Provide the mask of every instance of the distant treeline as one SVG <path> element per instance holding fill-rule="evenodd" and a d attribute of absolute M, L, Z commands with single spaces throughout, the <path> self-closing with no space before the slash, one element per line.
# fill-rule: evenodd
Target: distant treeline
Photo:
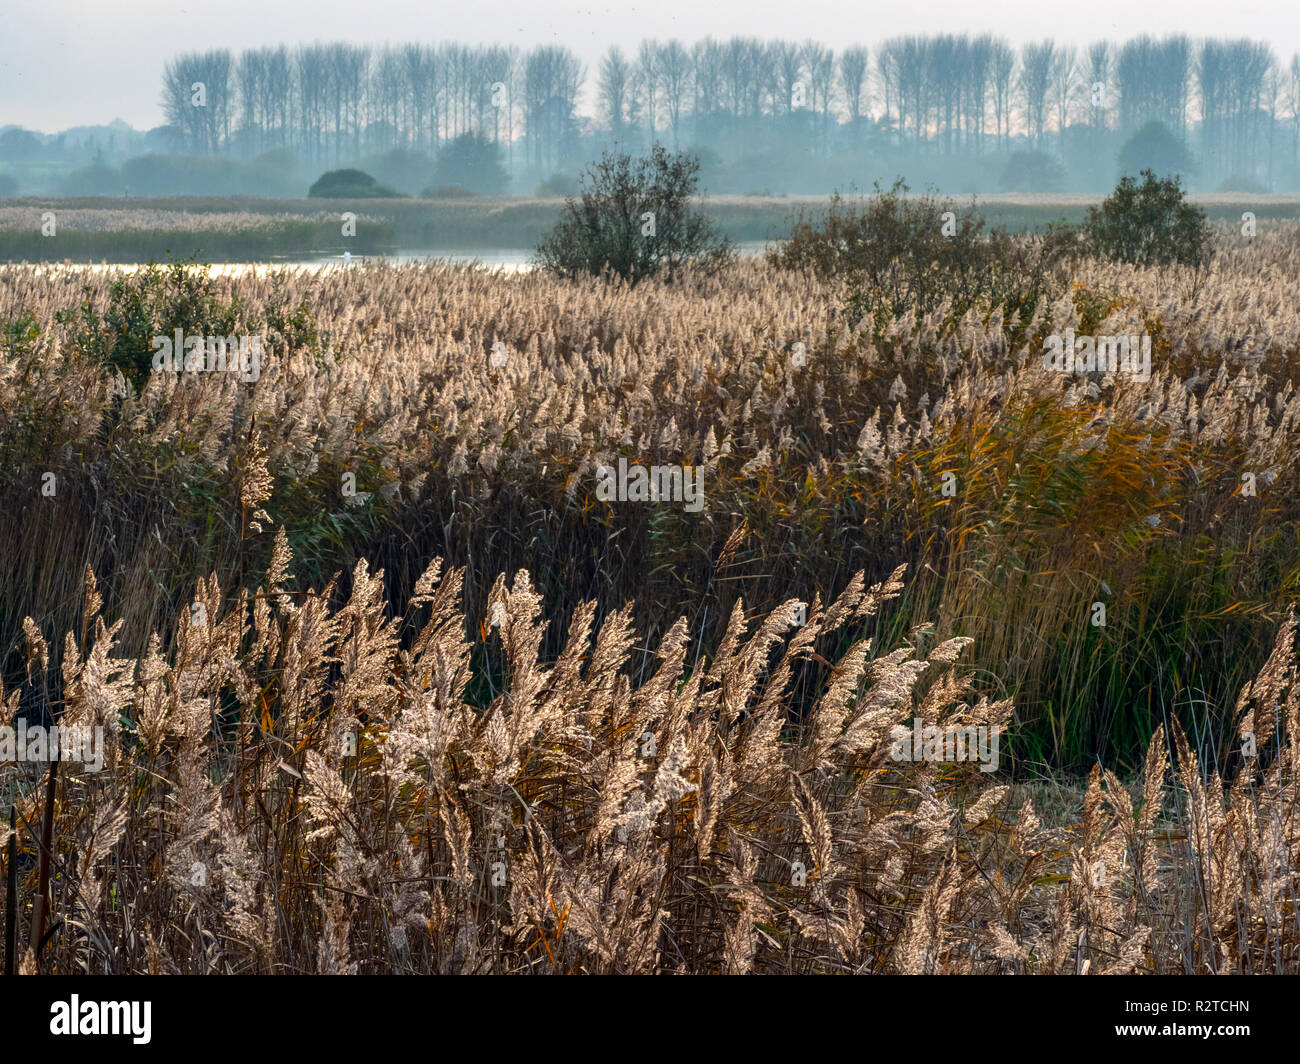
<path fill-rule="evenodd" d="M 40 233 L 39 216 L 51 203 L 34 198 L 0 209 L 0 263 L 57 261 L 127 263 L 195 258 L 210 262 L 281 261 L 340 255 L 344 250 L 363 255 L 409 252 L 444 252 L 533 248 L 560 218 L 560 199 L 367 200 L 354 238 L 342 239 L 337 220 L 322 220 L 321 212 L 357 206 L 343 201 L 183 197 L 150 199 L 147 206 L 126 206 L 121 199 L 86 197 L 60 201 L 58 239 L 48 239 Z M 712 197 L 700 207 L 721 233 L 740 244 L 786 240 L 797 222 L 821 224 L 828 208 L 828 200 Z M 978 208 L 990 226 L 1014 232 L 1041 231 L 1052 223 L 1082 224 L 1088 205 L 1073 200 L 982 201 Z M 1250 209 L 1261 223 L 1300 219 L 1300 199 L 1217 198 L 1201 204 L 1210 220 L 1237 228 L 1244 210 Z M 195 219 L 189 226 L 159 221 L 160 212 L 183 212 Z"/>
<path fill-rule="evenodd" d="M 516 48 L 445 43 L 374 47 L 342 43 L 185 53 L 165 64 L 163 106 L 178 148 L 193 153 L 230 153 L 247 159 L 279 148 L 320 166 L 396 149 L 433 154 L 452 139 L 469 132 L 500 144 L 514 173 L 518 163 L 535 172 L 561 171 L 583 155 L 582 141 L 594 136 L 633 147 L 661 140 L 674 146 L 796 144 L 819 156 L 884 146 L 931 154 L 1006 152 L 1015 144 L 1067 158 L 1071 140 L 1132 131 L 1156 120 L 1200 154 L 1206 179 L 1245 176 L 1267 186 L 1292 179 L 1300 156 L 1300 56 L 1283 64 L 1267 44 L 1246 39 L 1193 41 L 1184 35 L 1072 46 L 1046 40 L 1017 49 L 999 36 L 944 35 L 895 37 L 870 49 L 856 44 L 837 52 L 819 43 L 757 40 L 644 41 L 632 56 L 611 47 L 593 73 L 562 45 Z M 595 114 L 580 115 L 577 102 L 591 76 Z"/>

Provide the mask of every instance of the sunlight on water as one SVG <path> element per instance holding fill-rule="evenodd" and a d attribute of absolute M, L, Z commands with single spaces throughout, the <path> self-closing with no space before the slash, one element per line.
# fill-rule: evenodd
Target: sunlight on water
<path fill-rule="evenodd" d="M 371 264 L 403 265 L 444 263 L 456 265 L 476 265 L 489 271 L 507 274 L 527 273 L 534 268 L 531 262 L 534 252 L 530 249 L 509 248 L 496 250 L 442 249 L 403 252 L 393 255 L 358 255 L 345 259 L 338 255 L 312 259 L 260 262 L 217 263 L 205 266 L 210 276 L 260 276 L 279 270 L 287 270 L 317 273 L 328 270 L 350 269 Z M 132 274 L 144 264 L 82 263 L 44 263 L 33 268 L 53 273 L 65 270 L 116 271 Z M 742 258 L 762 254 L 766 246 L 764 241 L 739 242 L 736 246 Z"/>

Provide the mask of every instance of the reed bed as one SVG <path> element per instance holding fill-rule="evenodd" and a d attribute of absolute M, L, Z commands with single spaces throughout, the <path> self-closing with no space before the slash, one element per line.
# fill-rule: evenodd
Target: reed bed
<path fill-rule="evenodd" d="M 164 280 L 0 267 L 0 477 L 9 500 L 0 524 L 14 562 L 0 579 L 6 717 L 100 725 L 111 735 L 106 769 L 59 776 L 0 764 L 0 784 L 17 805 L 21 905 L 47 895 L 51 939 L 23 936 L 28 970 L 153 971 L 1295 972 L 1296 804 L 1297 368 L 1300 328 L 1287 280 L 1300 265 L 1295 228 L 1263 228 L 1255 240 L 1224 236 L 1208 275 L 1084 262 L 1020 317 L 973 309 L 850 324 L 844 287 L 751 261 L 680 285 L 574 282 L 437 265 Z M 261 375 L 138 373 L 153 333 L 263 336 Z M 1002 769 L 890 759 L 890 728 L 917 718 L 940 725 L 1005 728 Z M 1047 335 L 1150 335 L 1153 375 L 1065 375 L 1042 368 Z M 607 503 L 596 496 L 597 468 L 622 460 L 702 469 L 706 505 Z M 1014 783 L 1090 772 L 1082 804 L 1045 821 Z M 42 895 L 39 839 L 49 824 L 48 890 Z"/>
<path fill-rule="evenodd" d="M 62 208 L 56 201 L 52 207 L 24 206 L 0 206 L 0 232 L 15 232 L 41 229 L 42 215 L 51 210 L 55 213 L 59 230 L 81 232 L 172 231 L 228 231 L 272 227 L 287 221 L 335 222 L 336 214 L 318 210 L 309 214 L 284 211 L 277 213 L 256 213 L 248 211 L 233 211 L 221 213 L 145 208 Z M 359 224 L 378 220 L 358 213 Z"/>
<path fill-rule="evenodd" d="M 876 649 L 865 629 L 902 586 L 900 570 L 870 588 L 859 573 L 833 601 L 807 603 L 806 623 L 792 632 L 789 607 L 750 626 L 737 606 L 716 657 L 693 664 L 684 618 L 654 648 L 641 648 L 628 610 L 596 623 L 594 602 L 579 606 L 560 656 L 543 665 L 541 602 L 526 572 L 494 581 L 485 617 L 466 617 L 459 606 L 465 572 L 430 563 L 401 617 L 386 616 L 383 578 L 359 562 L 346 603 L 332 609 L 330 590 L 294 592 L 287 536 L 279 534 L 266 584 L 229 602 L 214 577 L 199 589 L 206 623 L 181 615 L 169 661 L 155 639 L 141 660 L 116 656 L 121 622 L 105 623 L 93 573 L 85 573 L 81 635 L 66 638 L 63 723 L 102 728 L 109 740 L 102 772 L 66 772 L 50 804 L 41 779 L 7 779 L 18 812 L 21 897 L 32 896 L 43 811 L 50 826 L 49 934 L 27 938 L 21 972 L 977 973 L 1294 972 L 1299 962 L 1296 881 L 1299 698 L 1293 616 L 1282 624 L 1270 659 L 1236 704 L 1239 734 L 1257 739 L 1259 755 L 1230 784 L 1201 764 L 1179 725 L 1153 735 L 1135 799 L 1116 775 L 1094 767 L 1076 823 L 1056 827 L 969 766 L 893 760 L 890 727 L 917 720 L 943 727 L 1004 726 L 1012 706 L 980 694 L 960 659 L 968 639 Z M 502 683 L 485 708 L 466 702 L 477 628 L 502 662 Z M 793 727 L 786 711 L 796 673 L 820 661 L 830 670 L 811 710 Z M 40 682 L 50 651 L 36 625 L 28 625 L 29 676 Z M 832 663 L 818 653 L 845 632 L 853 641 Z M 15 717 L 20 691 L 4 698 L 4 721 Z"/>
<path fill-rule="evenodd" d="M 180 261 L 189 258 L 211 262 L 283 259 L 327 252 L 379 253 L 396 250 L 396 232 L 391 220 L 356 211 L 356 235 L 343 238 L 339 212 L 326 211 L 261 213 L 244 210 L 219 213 L 191 210 L 80 207 L 64 209 L 57 201 L 52 204 L 0 207 L 0 262 L 103 261 L 123 263 Z M 54 214 L 55 229 L 49 236 L 42 226 L 49 212 Z"/>
<path fill-rule="evenodd" d="M 260 462 L 270 482 L 266 511 L 284 527 L 313 587 L 364 558 L 387 571 L 399 609 L 429 556 L 469 567 L 467 607 L 478 610 L 497 571 L 530 570 L 543 596 L 557 642 L 576 603 L 590 597 L 606 612 L 635 599 L 639 625 L 654 639 L 684 614 L 702 647 L 715 648 L 738 596 L 759 612 L 838 587 L 860 568 L 876 580 L 901 563 L 914 574 L 892 634 L 932 620 L 938 637 L 972 636 L 979 661 L 1017 700 L 1016 754 L 1082 772 L 1099 755 L 1135 771 L 1154 727 L 1174 714 L 1195 725 L 1202 754 L 1221 763 L 1231 745 L 1226 709 L 1266 656 L 1275 627 L 1297 596 L 1296 370 L 1300 331 L 1285 278 L 1297 269 L 1295 229 L 1225 243 L 1208 279 L 1087 262 L 1026 321 L 945 313 L 850 328 L 837 287 L 745 262 L 722 278 L 687 286 L 575 284 L 442 266 L 374 267 L 309 276 L 288 272 L 210 280 L 222 328 L 187 319 L 152 322 L 155 332 L 252 332 L 267 337 L 260 380 L 246 385 L 229 374 L 154 375 L 135 386 L 103 370 L 101 346 L 68 307 L 107 313 L 114 273 L 51 276 L 22 268 L 0 269 L 0 321 L 16 322 L 0 382 L 1 475 L 17 504 L 0 515 L 0 527 L 22 559 L 0 590 L 0 638 L 14 653 L 26 613 L 56 632 L 72 627 L 70 590 L 90 564 L 124 621 L 123 644 L 134 654 L 178 612 L 203 572 L 235 585 L 266 570 L 269 537 L 250 535 L 239 501 L 243 470 Z M 1077 376 L 1043 372 L 1043 337 L 1065 331 L 1151 335 L 1153 376 Z M 705 509 L 605 503 L 596 498 L 597 467 L 619 461 L 702 467 Z M 716 562 L 733 532 L 741 538 L 724 572 Z M 57 498 L 38 493 L 45 472 L 59 477 Z M 1106 627 L 1091 624 L 1095 602 L 1106 606 Z"/>

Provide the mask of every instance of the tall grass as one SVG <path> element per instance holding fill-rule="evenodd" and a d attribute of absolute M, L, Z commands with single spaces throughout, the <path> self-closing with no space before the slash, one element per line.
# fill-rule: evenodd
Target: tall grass
<path fill-rule="evenodd" d="M 239 212 L 220 214 L 187 211 L 55 209 L 55 231 L 47 237 L 42 231 L 42 210 L 34 208 L 0 207 L 0 262 L 96 261 L 125 264 L 147 261 L 181 261 L 194 258 L 217 262 L 300 258 L 349 250 L 361 254 L 394 252 L 397 248 L 396 230 L 389 219 L 368 217 L 358 212 L 356 236 L 344 238 L 339 217 L 317 211 L 307 217 Z"/>
<path fill-rule="evenodd" d="M 84 275 L 0 267 L 0 532 L 13 563 L 0 572 L 1 720 L 96 724 L 110 736 L 102 774 L 0 763 L 0 795 L 14 804 L 20 967 L 50 971 L 1295 971 L 1296 801 L 1297 393 L 1300 328 L 1287 282 L 1300 264 L 1295 229 L 1225 237 L 1208 275 L 1080 261 L 1014 315 L 980 302 L 852 320 L 845 286 L 755 261 L 675 284 L 606 285 L 433 266 L 212 277 L 192 268 Z M 890 759 L 890 726 L 919 717 L 933 724 L 1006 727 L 1000 771 Z M 1043 337 L 1066 330 L 1151 335 L 1155 374 L 1068 377 L 1043 370 Z M 262 375 L 148 373 L 150 337 L 175 331 L 263 336 Z M 601 502 L 595 469 L 619 460 L 701 467 L 706 507 Z M 1080 802 L 1044 819 L 1016 783 L 1048 770 L 1092 772 Z"/>
<path fill-rule="evenodd" d="M 331 588 L 298 590 L 286 537 L 281 533 L 263 586 L 234 594 L 212 578 L 195 587 L 206 621 L 185 610 L 170 635 L 138 659 L 118 656 L 121 621 L 105 621 L 94 575 L 84 573 L 83 615 L 64 652 L 62 723 L 103 728 L 109 749 L 102 773 L 66 769 L 43 807 L 41 774 L 0 768 L 18 819 L 18 895 L 31 928 L 16 944 L 23 972 L 833 972 L 966 973 L 1294 972 L 1299 961 L 1296 864 L 1299 700 L 1293 615 L 1281 625 L 1270 660 L 1236 703 L 1238 734 L 1255 738 L 1259 752 L 1228 784 L 1201 762 L 1176 722 L 1152 736 L 1142 775 L 1131 787 L 1095 766 L 1073 823 L 1046 823 L 1029 800 L 966 765 L 897 761 L 891 754 L 893 725 L 1001 726 L 1012 714 L 1010 701 L 991 701 L 959 659 L 970 640 L 879 648 L 871 637 L 880 609 L 901 591 L 900 571 L 869 589 L 859 573 L 831 600 L 808 603 L 805 625 L 791 632 L 792 602 L 751 626 L 738 603 L 715 656 L 698 657 L 683 618 L 655 645 L 643 644 L 627 609 L 597 621 L 593 602 L 578 606 L 560 654 L 544 659 L 541 601 L 526 572 L 494 581 L 482 615 L 461 612 L 464 572 L 432 561 L 400 616 L 386 614 L 383 576 L 358 563 L 347 599 L 332 607 Z M 502 682 L 484 707 L 466 701 L 475 653 L 494 659 Z M 50 661 L 44 635 L 27 625 L 28 682 L 40 683 Z M 792 687 L 816 670 L 816 697 L 796 726 L 786 714 Z M 46 884 L 51 933 L 26 904 Z M 0 723 L 14 719 L 21 691 L 0 699 Z M 44 835 L 48 860 L 36 862 L 32 840 Z"/>
<path fill-rule="evenodd" d="M 401 609 L 428 555 L 467 567 L 467 608 L 479 610 L 497 569 L 531 571 L 553 622 L 552 651 L 579 600 L 596 600 L 602 616 L 631 599 L 644 632 L 657 639 L 683 614 L 699 647 L 716 648 L 738 597 L 759 612 L 836 588 L 860 568 L 877 580 L 901 562 L 914 574 L 891 634 L 932 620 L 935 638 L 974 637 L 976 661 L 1018 705 L 1013 751 L 1020 758 L 1084 772 L 1097 756 L 1133 771 L 1157 725 L 1179 715 L 1208 758 L 1226 758 L 1231 700 L 1266 657 L 1272 632 L 1297 594 L 1295 369 L 1300 330 L 1283 281 L 1298 265 L 1293 232 L 1225 243 L 1221 261 L 1193 299 L 1182 273 L 1083 263 L 1072 280 L 1025 319 L 949 311 L 848 327 L 838 287 L 751 263 L 683 287 L 610 288 L 437 267 L 377 268 L 312 278 L 284 274 L 209 280 L 225 333 L 248 330 L 268 337 L 262 377 L 254 386 L 220 375 L 147 378 L 139 392 L 104 370 L 104 345 L 63 309 L 108 314 L 113 276 L 53 277 L 18 268 L 0 271 L 0 321 L 4 326 L 0 473 L 15 504 L 0 515 L 0 529 L 18 560 L 0 585 L 0 631 L 14 676 L 24 614 L 55 632 L 73 627 L 72 591 L 85 564 L 99 572 L 106 601 L 124 619 L 123 646 L 134 655 L 183 605 L 199 572 L 242 587 L 266 571 L 270 541 L 249 531 L 239 495 L 256 440 L 271 488 L 264 509 L 283 527 L 312 587 L 365 559 L 384 570 Z M 1156 372 L 1151 380 L 1061 377 L 1041 370 L 1042 337 L 1065 330 L 1151 334 Z M 627 459 L 703 466 L 706 510 L 597 501 L 596 466 Z M 137 332 L 203 331 L 203 322 L 142 322 Z M 44 473 L 57 474 L 57 495 L 39 493 Z M 808 362 L 794 365 L 792 344 L 806 343 Z M 342 495 L 344 474 L 354 475 L 359 496 Z M 508 354 L 499 368 L 488 357 L 495 342 Z M 1106 606 L 1106 626 L 1093 626 L 1095 602 Z M 1254 474 L 1257 494 L 1243 495 L 1243 474 Z"/>

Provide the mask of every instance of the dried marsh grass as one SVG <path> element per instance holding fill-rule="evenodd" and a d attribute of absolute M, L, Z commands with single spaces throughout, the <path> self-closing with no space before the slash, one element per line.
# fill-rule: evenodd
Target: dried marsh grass
<path fill-rule="evenodd" d="M 430 564 L 403 616 L 385 617 L 383 576 L 358 565 L 346 603 L 331 609 L 328 590 L 294 593 L 286 536 L 278 534 L 272 575 L 258 591 L 225 596 L 213 578 L 198 587 L 208 624 L 179 619 L 176 657 L 120 658 L 89 574 L 82 639 L 67 637 L 63 722 L 103 727 L 111 740 L 103 773 L 65 772 L 55 805 L 52 910 L 65 924 L 30 967 L 63 972 L 984 972 L 1062 973 L 1296 971 L 1297 730 L 1300 721 L 1293 617 L 1280 628 L 1271 660 L 1237 703 L 1240 730 L 1256 735 L 1261 756 L 1229 783 L 1202 767 L 1179 727 L 1152 737 L 1137 802 L 1113 774 L 1093 769 L 1077 824 L 1055 828 L 969 766 L 891 760 L 890 726 L 917 718 L 944 726 L 1005 725 L 1012 706 L 978 694 L 956 640 L 921 656 L 912 645 L 875 652 L 863 626 L 903 588 L 901 571 L 868 589 L 860 573 L 831 603 L 811 602 L 805 626 L 791 630 L 789 608 L 749 625 L 738 607 L 712 661 L 691 661 L 684 620 L 657 645 L 644 682 L 629 678 L 637 637 L 625 610 L 596 625 L 593 603 L 580 606 L 559 657 L 543 662 L 540 600 L 526 572 L 494 582 L 487 617 L 466 617 L 459 606 L 464 572 Z M 808 713 L 793 724 L 786 711 L 793 674 L 841 633 L 849 638 Z M 504 659 L 503 686 L 485 708 L 465 702 L 472 653 L 490 616 L 489 639 Z M 4 768 L 23 826 L 41 822 L 41 780 Z M 40 676 L 44 641 L 31 625 L 31 669 Z"/>
<path fill-rule="evenodd" d="M 22 963 L 27 970 L 113 972 L 1296 972 L 1297 882 L 1296 474 L 1300 327 L 1287 281 L 1300 265 L 1293 229 L 1226 241 L 1208 277 L 1083 262 L 1062 291 L 1015 322 L 972 310 L 849 328 L 842 289 L 753 262 L 678 286 L 574 283 L 437 266 L 212 278 L 211 293 L 238 330 L 265 336 L 262 377 L 151 375 L 135 386 L 106 370 L 73 309 L 108 312 L 112 278 L 0 267 L 0 478 L 9 499 L 0 528 L 15 563 L 0 578 L 0 635 L 6 644 L 0 724 L 50 717 L 104 728 L 110 748 L 100 774 L 65 766 L 54 782 L 24 765 L 0 764 L 0 793 L 16 803 Z M 891 726 L 917 718 L 942 726 L 1006 726 L 1008 772 L 889 758 Z M 1154 375 L 1066 377 L 1042 370 L 1043 337 L 1066 330 L 1151 335 Z M 705 510 L 600 503 L 594 469 L 618 459 L 703 467 Z M 1017 786 L 1034 763 L 1092 771 L 1078 798 Z M 48 826 L 48 943 L 30 933 Z M 1109 609 L 1105 629 L 1087 623 L 1095 600 Z M 206 333 L 204 320 L 155 324 Z"/>
<path fill-rule="evenodd" d="M 496 571 L 533 572 L 557 641 L 579 600 L 596 600 L 603 615 L 630 599 L 647 638 L 660 638 L 680 614 L 704 648 L 717 646 L 738 596 L 759 612 L 841 586 L 859 568 L 878 580 L 897 562 L 914 574 L 893 636 L 929 619 L 937 637 L 971 636 L 977 661 L 1017 696 L 1017 755 L 1082 771 L 1099 755 L 1134 773 L 1156 724 L 1216 706 L 1197 752 L 1225 766 L 1231 700 L 1264 658 L 1280 616 L 1300 598 L 1296 543 L 1300 330 L 1287 280 L 1300 266 L 1294 226 L 1249 241 L 1228 238 L 1209 277 L 1083 262 L 1064 289 L 1012 322 L 995 313 L 905 315 L 883 328 L 847 325 L 841 288 L 751 262 L 694 285 L 621 287 L 435 266 L 212 278 L 234 326 L 267 336 L 261 379 L 252 387 L 225 373 L 153 378 L 127 396 L 55 314 L 83 303 L 104 313 L 113 278 L 0 268 L 0 323 L 31 313 L 43 332 L 0 360 L 1 479 L 26 505 L 0 513 L 0 532 L 24 562 L 0 580 L 0 639 L 14 648 L 27 613 L 54 632 L 70 628 L 81 567 L 95 569 L 133 655 L 187 603 L 193 578 L 213 571 L 229 586 L 266 570 L 270 541 L 251 533 L 241 487 L 255 437 L 269 493 L 262 508 L 286 528 L 305 577 L 316 587 L 362 558 L 386 570 L 398 606 L 409 596 L 424 556 L 467 566 L 467 607 L 479 612 Z M 619 460 L 701 467 L 707 503 L 699 516 L 671 507 L 610 506 L 596 499 L 597 467 Z M 1041 365 L 1044 337 L 1067 330 L 1152 337 L 1153 377 L 1046 374 Z M 60 476 L 57 500 L 36 494 L 45 472 Z M 1095 602 L 1108 610 L 1104 632 L 1088 623 Z M 356 478 L 356 497 L 340 491 L 346 474 Z M 793 344 L 806 344 L 806 365 L 792 359 Z M 162 324 L 202 332 L 204 321 Z M 723 567 L 722 547 L 743 527 Z"/>

